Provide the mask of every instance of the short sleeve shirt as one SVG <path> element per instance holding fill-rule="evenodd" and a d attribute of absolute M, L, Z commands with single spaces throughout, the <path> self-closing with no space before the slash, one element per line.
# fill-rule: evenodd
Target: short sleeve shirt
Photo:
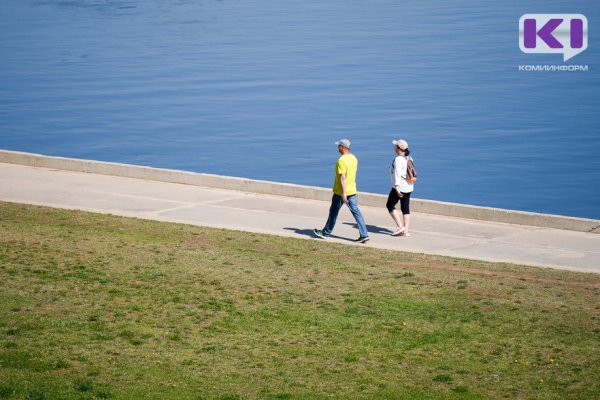
<path fill-rule="evenodd" d="M 335 178 L 333 188 L 333 192 L 338 195 L 342 195 L 343 192 L 340 180 L 340 175 L 345 173 L 346 179 L 346 194 L 348 197 L 357 193 L 356 176 L 358 165 L 358 160 L 353 154 L 349 153 L 341 156 L 338 160 L 335 167 Z"/>

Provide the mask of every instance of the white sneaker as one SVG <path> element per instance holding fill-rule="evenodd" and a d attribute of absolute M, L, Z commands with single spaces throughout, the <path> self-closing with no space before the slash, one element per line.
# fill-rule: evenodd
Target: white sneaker
<path fill-rule="evenodd" d="M 390 235 L 393 236 L 399 236 L 406 232 L 406 228 L 404 227 L 400 227 L 402 228 L 398 228 Z"/>

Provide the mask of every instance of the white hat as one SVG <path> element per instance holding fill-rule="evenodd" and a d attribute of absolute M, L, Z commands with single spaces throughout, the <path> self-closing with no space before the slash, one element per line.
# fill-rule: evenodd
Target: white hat
<path fill-rule="evenodd" d="M 350 140 L 346 139 L 342 139 L 334 143 L 337 145 L 342 145 L 344 147 L 349 149 L 351 145 L 351 144 Z"/>
<path fill-rule="evenodd" d="M 406 141 L 402 139 L 398 139 L 400 140 L 396 140 L 392 141 L 393 144 L 397 146 L 402 150 L 404 150 L 408 149 L 408 145 L 407 141 Z"/>

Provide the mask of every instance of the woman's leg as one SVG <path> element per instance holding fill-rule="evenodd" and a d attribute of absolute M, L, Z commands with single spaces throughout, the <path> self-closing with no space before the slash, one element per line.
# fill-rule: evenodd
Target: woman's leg
<path fill-rule="evenodd" d="M 401 218 L 398 212 L 395 208 L 396 205 L 400 199 L 396 190 L 392 188 L 389 194 L 386 206 L 391 217 L 398 228 L 402 228 L 404 226 Z"/>
<path fill-rule="evenodd" d="M 406 232 L 408 232 L 410 228 L 410 197 L 411 193 L 403 193 L 402 192 L 403 196 L 400 200 L 401 204 L 401 209 L 403 216 L 404 227 L 406 228 Z"/>

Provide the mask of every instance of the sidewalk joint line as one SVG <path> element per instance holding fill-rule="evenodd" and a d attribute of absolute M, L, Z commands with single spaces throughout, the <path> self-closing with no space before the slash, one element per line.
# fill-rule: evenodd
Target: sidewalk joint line
<path fill-rule="evenodd" d="M 181 210 L 193 208 L 194 207 L 198 205 L 196 204 L 189 203 L 183 205 L 166 209 L 157 210 L 151 211 L 144 213 L 147 215 L 160 215 L 158 214 L 169 212 Z"/>

